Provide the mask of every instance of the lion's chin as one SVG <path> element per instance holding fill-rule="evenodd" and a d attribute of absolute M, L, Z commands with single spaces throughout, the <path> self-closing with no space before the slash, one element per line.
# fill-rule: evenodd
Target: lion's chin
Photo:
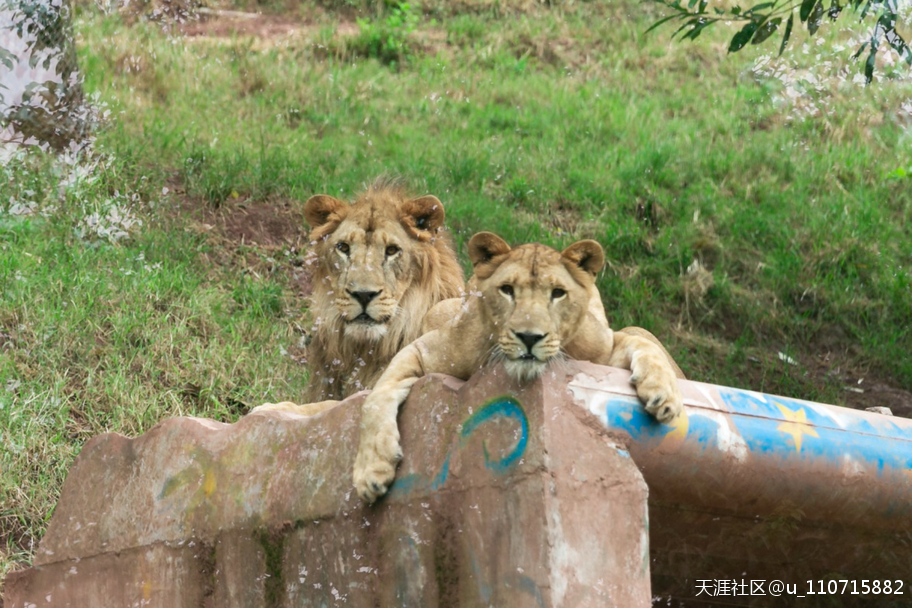
<path fill-rule="evenodd" d="M 387 324 L 376 322 L 370 323 L 357 321 L 346 324 L 344 330 L 345 337 L 352 340 L 364 342 L 375 342 L 379 341 L 386 336 L 388 329 Z"/>
<path fill-rule="evenodd" d="M 504 363 L 507 374 L 512 378 L 520 382 L 526 382 L 540 377 L 546 368 L 547 363 L 538 359 L 524 359 L 507 359 Z"/>

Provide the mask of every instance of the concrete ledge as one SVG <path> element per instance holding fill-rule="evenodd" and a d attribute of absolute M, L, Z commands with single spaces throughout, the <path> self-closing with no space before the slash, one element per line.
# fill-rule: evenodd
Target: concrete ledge
<path fill-rule="evenodd" d="M 9 577 L 3 604 L 8 608 L 52 605 L 72 607 L 295 606 L 649 606 L 650 600 L 646 486 L 634 463 L 587 411 L 568 405 L 567 383 L 577 371 L 573 365 L 521 390 L 495 369 L 462 383 L 446 376 L 430 376 L 417 383 L 399 418 L 406 457 L 389 496 L 372 508 L 359 503 L 351 484 L 351 469 L 357 445 L 361 395 L 311 419 L 283 414 L 250 416 L 231 426 L 192 418 L 166 420 L 136 440 L 107 434 L 88 442 L 72 469 L 32 568 Z"/>
<path fill-rule="evenodd" d="M 361 395 L 311 419 L 281 414 L 247 417 L 233 426 L 187 418 L 164 421 L 139 439 L 104 434 L 88 443 L 72 469 L 33 568 L 7 577 L 4 607 L 48 606 L 244 606 L 624 606 L 711 606 L 723 600 L 698 593 L 706 581 L 779 580 L 799 586 L 810 580 L 900 580 L 912 592 L 912 421 L 695 382 L 682 382 L 686 414 L 671 425 L 659 425 L 645 414 L 629 383 L 629 372 L 572 361 L 523 388 L 494 368 L 463 383 L 447 376 L 430 376 L 417 383 L 399 418 L 405 455 L 390 494 L 373 508 L 360 504 L 351 486 L 351 468 L 357 446 Z M 821 595 L 801 598 L 801 606 L 901 605 L 904 596 L 888 597 Z M 736 606 L 797 605 L 795 597 L 728 597 L 723 603 Z"/>

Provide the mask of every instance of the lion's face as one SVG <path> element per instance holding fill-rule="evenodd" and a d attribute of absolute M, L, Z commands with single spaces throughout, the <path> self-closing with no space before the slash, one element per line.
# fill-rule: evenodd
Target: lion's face
<path fill-rule="evenodd" d="M 393 324 L 411 321 L 400 317 L 406 314 L 402 301 L 410 286 L 417 282 L 428 262 L 426 248 L 420 245 L 431 241 L 444 219 L 443 205 L 433 195 L 410 200 L 396 200 L 388 191 L 364 198 L 350 205 L 326 195 L 313 196 L 305 206 L 305 216 L 314 229 L 312 236 L 317 256 L 323 267 L 323 280 L 331 282 L 320 290 L 327 296 L 323 313 L 329 317 L 321 321 L 339 324 L 345 340 L 372 342 L 382 340 Z"/>
<path fill-rule="evenodd" d="M 390 222 L 383 222 L 374 231 L 367 231 L 355 220 L 343 222 L 328 240 L 331 261 L 334 293 L 334 305 L 345 325 L 345 335 L 354 339 L 369 340 L 378 340 L 386 334 L 387 325 L 396 313 L 399 302 L 411 281 L 416 260 L 409 246 L 409 237 L 401 227 Z"/>
<path fill-rule="evenodd" d="M 508 373 L 514 378 L 523 381 L 539 376 L 550 361 L 562 357 L 562 347 L 572 339 L 587 312 L 594 287 L 594 277 L 604 264 L 604 253 L 595 241 L 580 241 L 561 253 L 539 244 L 525 245 L 512 249 L 500 238 L 490 233 L 480 233 L 470 240 L 469 250 L 475 269 L 476 286 L 482 293 L 482 309 L 493 343 L 492 358 L 502 360 Z"/>

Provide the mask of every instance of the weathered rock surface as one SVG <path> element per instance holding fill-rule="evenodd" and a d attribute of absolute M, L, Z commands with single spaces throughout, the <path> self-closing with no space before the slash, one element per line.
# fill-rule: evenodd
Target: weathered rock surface
<path fill-rule="evenodd" d="M 231 426 L 193 418 L 170 419 L 134 440 L 110 433 L 91 440 L 73 466 L 32 568 L 7 577 L 4 605 L 8 608 L 66 607 L 333 606 L 614 606 L 626 608 L 650 605 L 646 486 L 632 460 L 587 411 L 571 406 L 566 386 L 576 369 L 571 362 L 562 373 L 549 373 L 542 381 L 520 388 L 494 369 L 463 383 L 439 374 L 419 381 L 399 417 L 405 456 L 390 494 L 373 507 L 363 505 L 352 490 L 351 471 L 359 436 L 360 394 L 313 418 L 277 413 L 249 416 Z"/>

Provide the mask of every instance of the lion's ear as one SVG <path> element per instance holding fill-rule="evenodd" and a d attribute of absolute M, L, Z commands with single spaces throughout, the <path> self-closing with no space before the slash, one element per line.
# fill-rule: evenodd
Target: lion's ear
<path fill-rule="evenodd" d="M 501 237 L 489 232 L 481 232 L 474 235 L 470 240 L 468 246 L 469 257 L 474 267 L 481 263 L 487 262 L 497 256 L 511 252 L 510 246 Z"/>
<path fill-rule="evenodd" d="M 304 215 L 307 222 L 311 227 L 315 229 L 327 223 L 333 214 L 338 214 L 349 206 L 348 204 L 333 197 L 325 194 L 319 194 L 311 197 L 305 204 L 304 209 Z"/>
<path fill-rule="evenodd" d="M 604 252 L 600 244 L 593 240 L 583 240 L 571 245 L 562 252 L 562 256 L 570 261 L 575 265 L 579 267 L 593 275 L 597 275 L 603 268 L 605 261 Z"/>
<path fill-rule="evenodd" d="M 400 220 L 403 225 L 415 239 L 426 240 L 443 225 L 445 217 L 444 207 L 440 200 L 432 195 L 427 195 L 404 202 L 402 206 Z"/>

